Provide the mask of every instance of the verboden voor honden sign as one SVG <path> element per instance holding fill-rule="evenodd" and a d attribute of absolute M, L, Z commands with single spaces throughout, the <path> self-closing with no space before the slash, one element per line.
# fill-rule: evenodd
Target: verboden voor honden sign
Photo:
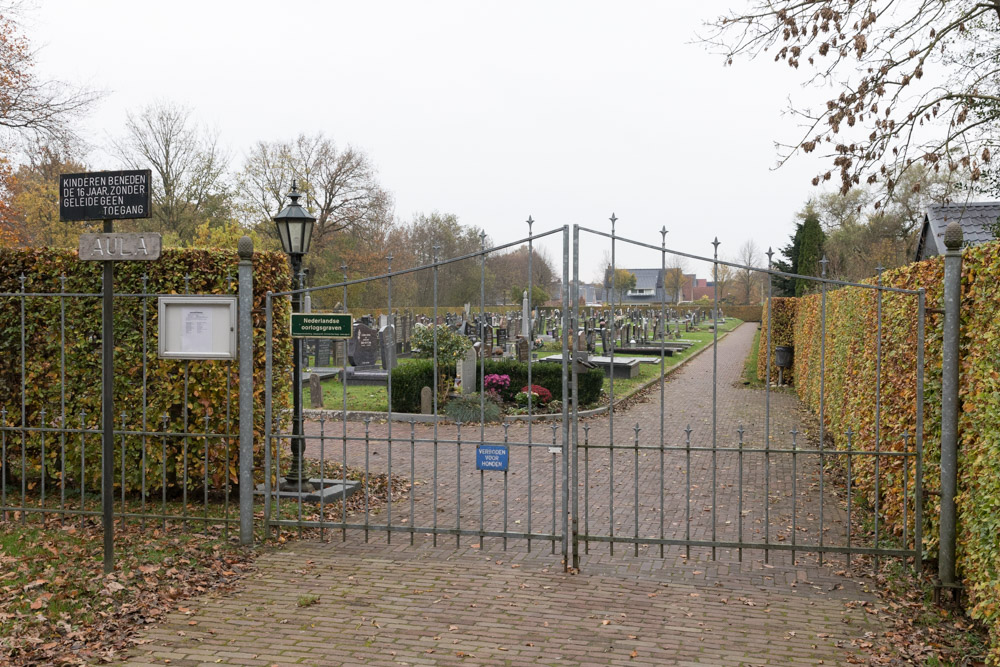
<path fill-rule="evenodd" d="M 125 171 L 106 171 L 60 175 L 60 220 L 67 221 L 151 218 L 151 170 L 129 170 Z"/>

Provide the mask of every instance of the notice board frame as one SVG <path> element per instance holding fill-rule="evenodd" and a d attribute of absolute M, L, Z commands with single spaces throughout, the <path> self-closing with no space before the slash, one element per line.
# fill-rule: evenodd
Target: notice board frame
<path fill-rule="evenodd" d="M 236 360 L 238 356 L 238 309 L 236 296 L 214 295 L 171 295 L 158 297 L 158 357 L 166 359 L 193 360 Z M 209 347 L 198 350 L 186 350 L 182 348 L 184 325 L 183 313 L 194 308 L 213 311 L 208 333 Z M 225 312 L 221 318 L 214 316 L 220 310 Z"/>

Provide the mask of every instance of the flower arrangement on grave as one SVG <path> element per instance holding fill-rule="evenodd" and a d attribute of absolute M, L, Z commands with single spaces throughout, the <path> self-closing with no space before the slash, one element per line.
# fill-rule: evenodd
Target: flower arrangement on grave
<path fill-rule="evenodd" d="M 552 399 L 551 391 L 539 385 L 524 386 L 521 391 L 515 397 L 515 402 L 519 405 L 526 405 L 530 402 L 533 405 L 539 405 L 543 406 L 549 403 Z"/>
<path fill-rule="evenodd" d="M 509 387 L 511 381 L 509 375 L 503 374 L 489 374 L 484 377 L 484 385 L 487 392 L 499 400 L 501 393 Z"/>

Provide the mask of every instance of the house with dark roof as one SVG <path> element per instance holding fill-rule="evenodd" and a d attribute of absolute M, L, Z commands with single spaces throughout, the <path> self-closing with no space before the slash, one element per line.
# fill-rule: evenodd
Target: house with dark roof
<path fill-rule="evenodd" d="M 697 277 L 693 274 L 682 274 L 682 278 L 679 295 L 675 294 L 671 284 L 675 284 L 671 278 L 667 280 L 666 292 L 664 285 L 664 278 L 672 276 L 671 272 L 679 269 L 667 268 L 665 274 L 663 269 L 640 268 L 635 269 L 629 268 L 625 270 L 636 276 L 636 283 L 633 289 L 627 290 L 621 299 L 627 304 L 646 304 L 671 303 L 689 301 L 693 299 L 693 287 Z M 605 289 L 610 290 L 610 282 L 606 280 Z M 619 298 L 616 292 L 615 299 Z"/>
<path fill-rule="evenodd" d="M 992 228 L 1000 217 L 1000 202 L 975 202 L 933 205 L 927 207 L 915 254 L 914 260 L 919 261 L 945 252 L 944 233 L 949 222 L 956 221 L 961 225 L 963 233 L 963 245 L 968 246 L 994 240 Z"/>

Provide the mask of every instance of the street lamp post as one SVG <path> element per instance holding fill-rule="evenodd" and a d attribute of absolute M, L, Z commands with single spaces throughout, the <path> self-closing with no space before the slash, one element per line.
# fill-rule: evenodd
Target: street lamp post
<path fill-rule="evenodd" d="M 293 280 L 293 289 L 301 289 L 302 257 L 308 251 L 315 219 L 298 201 L 301 196 L 294 180 L 289 195 L 291 203 L 283 209 L 273 218 L 284 250 L 289 256 Z M 293 409 L 290 471 L 281 486 L 281 490 L 300 492 L 305 490 L 306 481 L 302 477 L 302 457 L 304 448 L 302 412 L 301 353 L 300 338 L 293 338 Z M 292 309 L 296 313 L 302 311 L 302 292 L 297 292 L 293 294 Z M 296 288 L 296 280 L 299 284 Z"/>

